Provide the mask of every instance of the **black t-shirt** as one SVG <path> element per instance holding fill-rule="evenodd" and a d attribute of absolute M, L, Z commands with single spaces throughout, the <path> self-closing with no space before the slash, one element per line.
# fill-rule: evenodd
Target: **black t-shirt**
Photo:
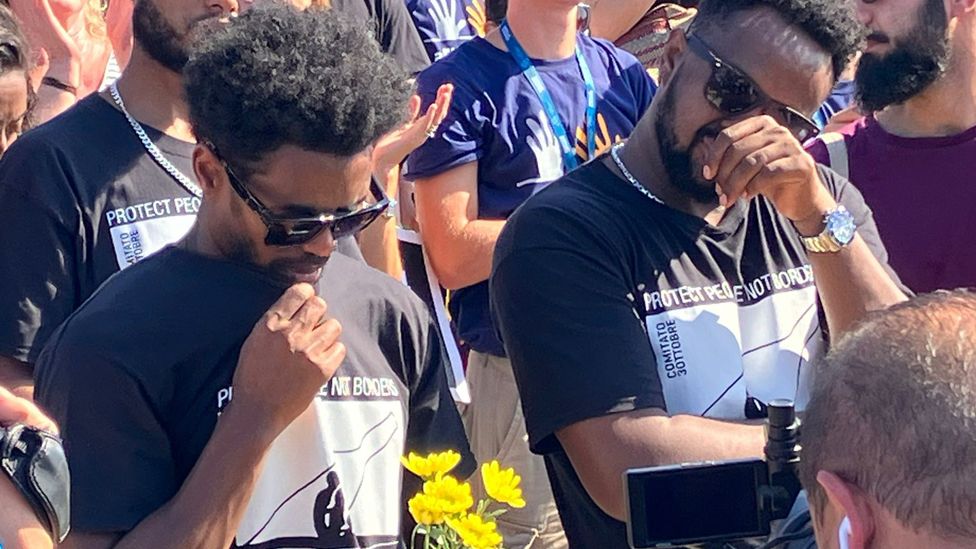
<path fill-rule="evenodd" d="M 332 0 L 332 8 L 342 12 L 358 20 L 370 22 L 374 27 L 374 33 L 383 51 L 393 56 L 403 70 L 412 75 L 416 74 L 426 68 L 430 63 L 426 50 L 403 0 Z"/>
<path fill-rule="evenodd" d="M 677 413 L 729 419 L 744 419 L 746 401 L 791 398 L 802 410 L 808 398 L 811 363 L 825 351 L 826 339 L 811 267 L 795 229 L 762 197 L 733 206 L 717 228 L 698 218 L 653 202 L 598 161 L 575 171 L 531 199 L 509 220 L 497 244 L 491 285 L 493 312 L 513 365 L 523 404 L 531 448 L 545 457 L 556 500 L 572 547 L 627 547 L 624 525 L 603 513 L 589 497 L 555 435 L 557 430 L 589 418 L 653 407 Z M 825 168 L 820 175 L 833 194 L 853 213 L 862 237 L 883 264 L 887 260 L 871 214 L 856 188 Z"/>
<path fill-rule="evenodd" d="M 37 364 L 37 399 L 61 426 L 72 475 L 72 528 L 80 532 L 126 532 L 175 496 L 211 436 L 221 410 L 234 397 L 231 384 L 241 346 L 258 318 L 285 289 L 250 268 L 170 247 L 108 280 L 55 334 Z M 443 346 L 424 305 L 401 284 L 357 261 L 335 253 L 328 263 L 319 290 L 334 317 L 341 322 L 348 357 L 307 410 L 274 441 L 237 534 L 235 547 L 361 547 L 397 544 L 401 503 L 401 454 L 456 449 L 467 458 L 457 471 L 462 477 L 474 469 L 464 432 L 447 384 Z M 407 474 L 403 494 L 414 493 L 417 479 Z"/>
<path fill-rule="evenodd" d="M 169 176 L 147 153 L 120 111 L 95 93 L 51 121 L 28 132 L 12 145 L 0 162 L 0 218 L 5 223 L 0 233 L 0 270 L 3 274 L 0 296 L 0 355 L 33 363 L 52 331 L 108 277 L 182 237 L 193 224 L 201 201 Z M 145 125 L 145 132 L 175 167 L 193 179 L 191 156 L 195 145 L 175 139 Z"/>

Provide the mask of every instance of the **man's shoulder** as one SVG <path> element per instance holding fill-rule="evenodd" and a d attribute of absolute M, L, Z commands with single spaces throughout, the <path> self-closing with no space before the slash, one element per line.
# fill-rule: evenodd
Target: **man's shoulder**
<path fill-rule="evenodd" d="M 418 85 L 422 91 L 427 88 L 435 90 L 440 85 L 447 82 L 454 84 L 456 88 L 484 89 L 485 83 L 497 80 L 503 76 L 496 72 L 511 64 L 514 68 L 514 63 L 506 53 L 498 49 L 483 38 L 476 37 L 463 43 L 450 53 L 421 71 L 418 76 Z"/>
<path fill-rule="evenodd" d="M 404 284 L 385 273 L 371 267 L 363 261 L 334 252 L 326 265 L 321 283 L 321 291 L 328 304 L 334 301 L 343 304 L 343 308 L 352 311 L 357 310 L 362 312 L 369 311 L 373 313 L 401 315 L 405 313 L 409 315 L 426 314 L 427 310 L 422 301 Z"/>
<path fill-rule="evenodd" d="M 221 336 L 222 331 L 231 332 L 242 326 L 250 327 L 260 315 L 284 290 L 259 273 L 230 262 L 207 258 L 171 245 L 112 275 L 62 325 L 62 336 L 95 347 L 109 347 L 114 342 L 144 341 L 147 346 L 160 342 L 204 340 Z"/>
<path fill-rule="evenodd" d="M 829 150 L 833 143 L 843 142 L 844 149 L 849 153 L 852 143 L 865 139 L 870 139 L 869 122 L 869 117 L 862 117 L 838 129 L 823 133 L 805 145 L 807 152 L 811 154 L 817 162 L 828 166 L 831 164 Z"/>
<path fill-rule="evenodd" d="M 90 165 L 99 161 L 93 155 L 102 154 L 107 158 L 112 158 L 114 146 L 99 137 L 107 124 L 125 122 L 110 120 L 115 109 L 94 93 L 51 120 L 28 131 L 13 143 L 0 162 L 0 190 L 31 196 L 49 207 L 55 204 L 61 204 L 79 194 L 74 187 L 89 181 L 77 181 L 69 175 L 80 167 Z"/>
<path fill-rule="evenodd" d="M 82 144 L 81 138 L 90 139 L 95 129 L 92 125 L 98 125 L 116 115 L 122 116 L 97 93 L 93 93 L 50 120 L 33 128 L 27 132 L 11 146 L 11 153 L 17 148 L 49 148 L 70 150 L 72 146 Z"/>
<path fill-rule="evenodd" d="M 536 248 L 558 248 L 573 247 L 596 236 L 612 231 L 616 225 L 605 221 L 618 217 L 621 208 L 625 207 L 617 191 L 627 190 L 612 179 L 613 175 L 599 158 L 555 181 L 522 204 L 507 221 L 497 245 L 502 255 L 519 249 Z"/>

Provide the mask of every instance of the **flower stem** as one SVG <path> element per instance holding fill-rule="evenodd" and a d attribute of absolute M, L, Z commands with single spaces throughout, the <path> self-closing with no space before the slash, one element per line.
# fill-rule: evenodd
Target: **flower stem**
<path fill-rule="evenodd" d="M 420 524 L 416 524 L 412 532 L 411 536 L 410 545 L 411 549 L 416 549 L 415 544 L 416 546 L 416 537 L 420 527 Z"/>

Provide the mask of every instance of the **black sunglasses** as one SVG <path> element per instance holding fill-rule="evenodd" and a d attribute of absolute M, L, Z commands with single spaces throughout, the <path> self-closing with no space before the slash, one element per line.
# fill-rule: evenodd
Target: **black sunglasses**
<path fill-rule="evenodd" d="M 339 211 L 319 214 L 311 217 L 285 217 L 276 215 L 255 196 L 248 189 L 225 161 L 220 159 L 231 186 L 239 196 L 261 219 L 268 229 L 264 244 L 271 246 L 292 246 L 306 244 L 315 238 L 324 230 L 330 230 L 334 239 L 356 234 L 370 225 L 389 207 L 389 200 L 375 178 L 371 178 L 370 189 L 374 203 L 370 204 L 365 199 L 356 210 L 345 212 Z M 220 156 L 212 145 L 208 145 L 219 159 Z"/>
<path fill-rule="evenodd" d="M 802 143 L 818 135 L 820 131 L 817 125 L 808 117 L 795 109 L 777 101 L 768 96 L 745 72 L 719 58 L 703 40 L 693 33 L 688 33 L 688 42 L 690 49 L 697 55 L 711 65 L 712 73 L 704 89 L 705 97 L 713 106 L 724 114 L 733 116 L 750 111 L 760 106 L 773 106 L 780 113 L 785 127 Z"/>

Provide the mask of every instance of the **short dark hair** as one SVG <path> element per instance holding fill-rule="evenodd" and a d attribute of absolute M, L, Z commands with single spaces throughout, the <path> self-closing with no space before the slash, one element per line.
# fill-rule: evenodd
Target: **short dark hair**
<path fill-rule="evenodd" d="M 865 492 L 909 528 L 946 538 L 976 538 L 976 342 L 976 294 L 963 290 L 928 294 L 870 315 L 838 343 L 816 369 L 811 398 L 803 421 L 800 475 L 816 513 L 822 513 L 827 498 L 815 477 L 820 470 L 833 472 Z"/>
<path fill-rule="evenodd" d="M 708 26 L 720 30 L 731 15 L 748 10 L 760 8 L 768 8 L 774 10 L 788 23 L 801 29 L 831 56 L 834 80 L 839 77 L 861 45 L 864 37 L 864 27 L 858 22 L 851 2 L 840 0 L 701 0 L 695 23 L 695 27 Z"/>
<path fill-rule="evenodd" d="M 190 121 L 197 139 L 212 143 L 225 159 L 246 174 L 250 164 L 285 145 L 341 156 L 353 156 L 404 121 L 411 88 L 407 74 L 400 70 L 393 59 L 382 53 L 370 29 L 332 9 L 312 8 L 302 11 L 289 4 L 274 2 L 251 9 L 225 23 L 209 27 L 198 35 L 183 74 Z"/>

